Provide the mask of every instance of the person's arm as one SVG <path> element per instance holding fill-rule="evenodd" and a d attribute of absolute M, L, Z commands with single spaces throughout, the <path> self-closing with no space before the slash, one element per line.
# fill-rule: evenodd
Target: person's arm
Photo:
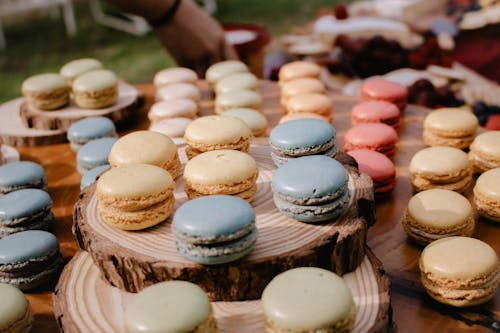
<path fill-rule="evenodd" d="M 105 0 L 125 12 L 142 16 L 154 26 L 155 31 L 163 45 L 175 59 L 179 65 L 191 68 L 197 71 L 199 75 L 203 76 L 206 69 L 213 63 L 227 59 L 237 59 L 237 55 L 233 48 L 226 43 L 223 30 L 217 22 L 207 14 L 192 0 L 179 0 L 178 6 L 172 16 L 167 15 L 176 4 L 176 0 Z"/>

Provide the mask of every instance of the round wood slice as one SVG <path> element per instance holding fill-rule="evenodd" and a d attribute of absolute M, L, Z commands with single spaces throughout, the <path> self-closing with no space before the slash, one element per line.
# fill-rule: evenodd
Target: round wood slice
<path fill-rule="evenodd" d="M 65 268 L 56 287 L 54 295 L 54 312 L 61 332 L 70 333 L 125 333 L 124 324 L 124 311 L 131 300 L 135 295 L 111 286 L 102 279 L 99 270 L 88 253 L 83 251 L 77 253 Z M 343 276 L 345 281 L 352 291 L 357 311 L 353 333 L 380 332 L 388 332 L 392 326 L 392 313 L 390 305 L 389 286 L 389 281 L 380 263 L 368 248 L 366 255 L 356 270 Z M 212 302 L 215 319 L 220 333 L 255 333 L 264 332 L 264 315 L 260 300 L 236 302 Z"/>
<path fill-rule="evenodd" d="M 97 210 L 97 199 L 94 193 L 95 186 L 91 186 L 81 194 L 74 211 L 74 233 L 81 248 L 89 251 L 106 279 L 113 285 L 130 292 L 136 292 L 156 282 L 175 279 L 188 280 L 201 286 L 208 294 L 211 300 L 223 300 L 228 301 L 258 299 L 263 289 L 274 276 L 281 272 L 294 267 L 305 266 L 324 267 L 341 275 L 357 268 L 363 259 L 368 225 L 373 222 L 374 211 L 372 181 L 368 176 L 359 174 L 353 164 L 355 160 L 340 152 L 338 159 L 345 164 L 350 176 L 349 185 L 352 194 L 350 209 L 334 223 L 317 225 L 304 223 L 288 218 L 279 212 L 272 199 L 271 179 L 276 168 L 271 159 L 269 146 L 252 144 L 250 153 L 255 159 L 259 168 L 259 176 L 257 180 L 257 192 L 252 205 L 256 214 L 256 224 L 259 230 L 259 235 L 255 249 L 246 258 L 230 264 L 206 266 L 189 262 L 178 254 L 171 228 L 171 219 L 152 228 L 134 232 L 120 230 L 110 226 L 103 221 Z M 184 192 L 182 176 L 176 179 L 176 188 L 174 193 L 176 200 L 175 209 L 188 200 Z M 179 152 L 181 160 L 185 161 L 184 149 L 180 148 Z"/>
<path fill-rule="evenodd" d="M 22 103 L 20 114 L 24 125 L 29 128 L 44 130 L 60 130 L 67 131 L 71 124 L 83 118 L 94 116 L 99 116 L 108 117 L 116 123 L 133 115 L 140 110 L 142 104 L 142 100 L 139 95 L 138 90 L 133 86 L 127 83 L 120 81 L 118 85 L 118 101 L 110 107 L 98 109 L 83 109 L 77 106 L 73 100 L 64 108 L 52 111 L 46 111 L 34 108 L 26 103 Z"/>
<path fill-rule="evenodd" d="M 1 152 L 0 156 L 2 157 L 0 160 L 0 165 L 3 164 L 9 163 L 16 162 L 20 160 L 20 155 L 18 151 L 13 147 L 6 145 L 0 145 Z"/>

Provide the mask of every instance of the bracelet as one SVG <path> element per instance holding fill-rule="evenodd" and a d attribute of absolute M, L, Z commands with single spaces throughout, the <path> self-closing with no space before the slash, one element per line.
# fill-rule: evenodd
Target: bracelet
<path fill-rule="evenodd" d="M 157 19 L 153 20 L 148 20 L 149 26 L 150 24 L 153 28 L 157 28 L 166 24 L 169 23 L 177 11 L 179 7 L 182 0 L 174 0 L 174 2 L 171 7 L 167 9 L 167 10 L 162 16 Z"/>

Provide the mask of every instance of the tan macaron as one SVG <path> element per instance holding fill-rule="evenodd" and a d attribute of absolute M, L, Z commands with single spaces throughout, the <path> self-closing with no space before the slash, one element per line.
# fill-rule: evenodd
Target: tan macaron
<path fill-rule="evenodd" d="M 500 167 L 500 131 L 488 131 L 477 136 L 474 140 L 470 146 L 469 158 L 473 166 L 475 172 L 480 173 L 491 169 Z"/>
<path fill-rule="evenodd" d="M 195 118 L 198 111 L 198 106 L 193 100 L 189 99 L 174 99 L 172 100 L 165 100 L 154 103 L 151 107 L 148 113 L 148 118 L 152 121 L 158 121 L 163 119 L 180 117 L 189 118 Z"/>
<path fill-rule="evenodd" d="M 244 121 L 234 117 L 215 116 L 209 116 L 201 117 L 190 123 L 185 132 L 184 139 L 187 145 L 186 154 L 188 158 L 192 158 L 198 154 L 209 151 L 223 149 L 230 149 L 239 150 L 244 152 L 248 152 L 250 145 L 250 139 L 252 135 L 251 130 Z"/>
<path fill-rule="evenodd" d="M 176 117 L 174 118 L 168 118 L 153 122 L 150 126 L 148 130 L 163 134 L 171 138 L 183 138 L 185 131 L 189 124 L 193 121 L 191 118 Z"/>
<path fill-rule="evenodd" d="M 250 202 L 252 201 L 256 192 L 256 180 L 258 176 L 258 170 L 256 162 L 249 154 L 234 150 L 215 150 L 200 154 L 194 157 L 186 164 L 183 175 L 185 183 L 185 189 L 187 196 L 191 199 L 206 195 L 223 194 L 234 195 L 242 198 Z"/>
<path fill-rule="evenodd" d="M 134 164 L 138 163 L 155 165 L 167 170 L 174 179 L 179 175 L 181 165 L 176 146 L 174 142 L 167 136 L 157 132 L 151 131 L 137 131 L 126 135 L 117 140 L 113 146 L 109 155 L 109 162 L 113 168 L 115 167 L 127 164 Z"/>
<path fill-rule="evenodd" d="M 478 121 L 475 115 L 469 111 L 457 108 L 444 108 L 433 111 L 426 116 L 424 122 L 423 141 L 429 146 L 448 146 L 463 149 L 468 148 L 474 138 L 478 125 Z"/>
<path fill-rule="evenodd" d="M 483 173 L 477 180 L 474 189 L 474 202 L 479 214 L 495 222 L 500 222 L 500 168 L 494 168 L 496 169 L 491 169 Z"/>
<path fill-rule="evenodd" d="M 160 87 L 156 92 L 155 97 L 156 101 L 168 100 L 179 99 L 189 99 L 197 103 L 201 100 L 201 94 L 200 90 L 196 85 L 189 83 L 184 83 L 174 83 L 164 86 Z"/>
<path fill-rule="evenodd" d="M 322 81 L 318 79 L 314 78 L 300 78 L 285 82 L 281 88 L 281 98 L 280 102 L 283 107 L 285 107 L 289 99 L 294 96 L 302 94 L 313 93 L 326 94 L 326 88 Z"/>
<path fill-rule="evenodd" d="M 300 78 L 310 77 L 308 78 L 319 78 L 321 73 L 321 67 L 311 62 L 301 61 L 295 61 L 286 64 L 281 67 L 279 73 L 279 81 L 280 85 L 288 81 Z"/>
<path fill-rule="evenodd" d="M 296 95 L 290 98 L 285 106 L 286 112 L 291 113 L 299 113 L 304 112 L 315 113 L 325 117 L 330 117 L 333 109 L 333 106 L 331 98 L 323 94 L 315 93 L 309 93 L 305 94 Z"/>
<path fill-rule="evenodd" d="M 118 100 L 118 79 L 113 71 L 101 69 L 87 72 L 79 76 L 73 81 L 72 88 L 74 100 L 77 105 L 82 108 L 96 109 L 110 106 Z"/>
<path fill-rule="evenodd" d="M 157 88 L 176 83 L 188 83 L 196 85 L 198 78 L 197 74 L 192 70 L 188 68 L 182 67 L 175 67 L 164 69 L 156 73 L 153 80 L 154 84 Z"/>
<path fill-rule="evenodd" d="M 247 108 L 237 108 L 235 109 L 231 109 L 223 113 L 222 116 L 230 116 L 235 117 L 245 122 L 252 132 L 253 136 L 260 136 L 264 135 L 268 127 L 268 122 L 266 117 L 260 112 L 256 110 Z"/>
<path fill-rule="evenodd" d="M 153 226 L 167 219 L 173 211 L 174 201 L 173 191 L 175 184 L 169 173 L 165 170 L 157 166 L 145 164 L 130 164 L 119 166 L 103 173 L 97 181 L 96 192 L 98 200 L 98 211 L 106 223 L 123 230 L 139 230 Z"/>
<path fill-rule="evenodd" d="M 29 105 L 35 108 L 43 110 L 52 110 L 57 109 L 65 105 L 69 102 L 69 88 L 67 84 L 66 78 L 58 74 L 52 73 L 47 73 L 45 74 L 41 74 L 30 77 L 23 82 L 22 87 L 22 93 L 26 99 Z"/>
<path fill-rule="evenodd" d="M 205 74 L 206 79 L 211 86 L 213 86 L 220 80 L 232 74 L 244 72 L 248 72 L 249 70 L 247 66 L 243 62 L 235 60 L 228 60 L 219 62 L 212 65 L 208 68 Z"/>
<path fill-rule="evenodd" d="M 242 72 L 238 73 L 232 74 L 223 78 L 217 82 L 214 89 L 216 94 L 226 93 L 233 90 L 240 90 L 244 89 L 249 90 L 257 90 L 258 85 L 258 81 L 257 77 L 253 74 L 249 72 Z"/>
<path fill-rule="evenodd" d="M 217 96 L 215 99 L 215 113 L 220 114 L 231 109 L 238 108 L 249 108 L 257 110 L 261 110 L 262 104 L 262 98 L 260 94 L 252 90 L 244 89 L 238 90 L 231 90 L 227 92 L 219 94 Z"/>

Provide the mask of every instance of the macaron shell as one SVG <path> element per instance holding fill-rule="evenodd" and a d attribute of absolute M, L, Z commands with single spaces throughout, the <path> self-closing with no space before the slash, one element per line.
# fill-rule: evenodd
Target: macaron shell
<path fill-rule="evenodd" d="M 215 84 L 215 90 L 216 94 L 226 93 L 233 90 L 239 90 L 243 89 L 252 90 L 256 90 L 258 85 L 258 81 L 257 77 L 253 74 L 249 72 L 242 72 L 240 73 L 235 73 L 224 77 Z"/>
<path fill-rule="evenodd" d="M 248 68 L 243 62 L 234 60 L 227 60 L 225 61 L 219 62 L 212 65 L 207 69 L 205 76 L 207 80 L 210 84 L 214 84 L 218 81 L 227 76 L 235 73 L 248 72 Z"/>
<path fill-rule="evenodd" d="M 38 164 L 33 162 L 25 161 L 15 162 L 6 164 L 0 167 L 0 187 L 15 187 L 27 185 L 34 185 L 41 182 L 45 182 L 45 173 L 43 168 Z"/>
<path fill-rule="evenodd" d="M 235 143 L 241 140 L 248 140 L 252 134 L 250 128 L 241 120 L 233 117 L 213 116 L 205 116 L 194 120 L 186 129 L 184 137 L 187 144 L 196 146 L 203 145 L 212 145 L 228 143 Z"/>
<path fill-rule="evenodd" d="M 470 164 L 466 153 L 456 148 L 439 146 L 422 149 L 416 153 L 411 160 L 409 168 L 411 172 L 419 173 L 425 176 L 452 175 L 456 174 L 462 170 L 466 170 L 470 168 Z"/>
<path fill-rule="evenodd" d="M 84 168 L 89 169 L 98 166 L 108 164 L 108 156 L 109 156 L 113 146 L 117 142 L 117 138 L 108 137 L 110 138 L 102 138 L 94 140 L 89 141 L 79 149 L 77 155 L 77 159 L 78 165 Z"/>
<path fill-rule="evenodd" d="M 385 101 L 370 100 L 359 103 L 354 106 L 351 113 L 352 123 L 354 125 L 361 123 L 380 122 L 385 123 L 395 128 L 395 129 L 399 128 L 399 124 L 400 112 L 396 105 Z"/>
<path fill-rule="evenodd" d="M 286 64 L 282 66 L 279 72 L 279 81 L 283 82 L 298 78 L 306 77 L 317 78 L 321 75 L 321 67 L 311 62 L 301 61 L 295 61 Z"/>
<path fill-rule="evenodd" d="M 357 149 L 366 149 L 375 150 L 383 153 L 386 155 L 391 156 L 395 151 L 395 145 L 398 141 L 398 136 L 396 131 L 390 126 L 380 123 L 363 123 L 350 128 L 346 133 L 344 138 L 345 142 L 344 149 L 346 151 Z"/>
<path fill-rule="evenodd" d="M 148 118 L 152 121 L 156 121 L 168 118 L 182 117 L 187 118 L 194 118 L 198 111 L 198 106 L 193 100 L 189 99 L 174 99 L 172 100 L 165 100 L 158 102 L 154 103 L 151 107 L 148 113 Z"/>
<path fill-rule="evenodd" d="M 362 97 L 367 97 L 374 100 L 384 100 L 388 101 L 395 100 L 406 99 L 407 95 L 407 89 L 403 85 L 378 77 L 373 77 L 375 78 L 370 78 L 364 81 L 361 87 L 362 93 Z"/>
<path fill-rule="evenodd" d="M 466 110 L 455 108 L 445 108 L 433 111 L 427 115 L 424 121 L 424 128 L 438 135 L 450 137 L 460 137 L 472 135 L 475 133 L 478 126 L 478 121 L 476 117 L 473 113 Z"/>
<path fill-rule="evenodd" d="M 153 122 L 148 129 L 151 131 L 157 132 L 170 137 L 179 139 L 183 137 L 188 126 L 193 120 L 189 118 L 178 117 L 174 118 L 168 118 Z"/>
<path fill-rule="evenodd" d="M 177 99 L 190 99 L 197 103 L 201 98 L 201 94 L 199 88 L 193 84 L 187 83 L 174 83 L 162 87 L 157 90 L 155 97 L 156 101 L 168 100 Z"/>
<path fill-rule="evenodd" d="M 500 168 L 496 168 L 485 172 L 477 179 L 475 187 L 474 192 L 486 197 L 489 199 L 500 203 Z"/>
<path fill-rule="evenodd" d="M 67 135 L 69 140 L 79 143 L 85 143 L 90 140 L 95 139 L 102 137 L 109 136 L 116 136 L 115 127 L 113 122 L 109 118 L 101 117 L 90 117 L 78 121 L 74 123 L 69 127 Z"/>
<path fill-rule="evenodd" d="M 40 74 L 30 77 L 23 82 L 22 87 L 23 92 L 43 93 L 50 92 L 50 91 L 67 87 L 67 83 L 66 78 L 58 74 L 52 73 L 46 73 L 44 74 Z"/>
<path fill-rule="evenodd" d="M 245 122 L 252 132 L 253 136 L 258 136 L 263 135 L 266 130 L 268 126 L 268 122 L 266 117 L 260 112 L 256 110 L 247 108 L 236 108 L 230 110 L 223 113 L 222 116 L 232 116 L 237 118 Z"/>
<path fill-rule="evenodd" d="M 198 79 L 197 73 L 188 68 L 182 67 L 174 67 L 170 68 L 164 69 L 156 73 L 153 81 L 155 86 L 158 87 L 164 86 L 170 84 L 183 82 L 188 83 L 196 83 Z"/>
<path fill-rule="evenodd" d="M 82 190 L 87 187 L 93 184 L 96 180 L 99 175 L 112 167 L 108 164 L 105 165 L 103 165 L 93 168 L 90 170 L 83 174 L 81 181 L 80 188 Z"/>
<path fill-rule="evenodd" d="M 288 121 L 307 118 L 320 119 L 325 121 L 329 123 L 331 123 L 331 117 L 325 117 L 316 113 L 308 112 L 300 112 L 298 113 L 292 113 L 286 114 L 280 118 L 279 123 L 280 124 L 281 124 Z"/>
<path fill-rule="evenodd" d="M 287 102 L 285 108 L 287 112 L 292 113 L 308 112 L 320 114 L 321 115 L 327 117 L 331 114 L 333 109 L 333 105 L 331 99 L 327 96 L 322 94 L 314 93 L 309 93 L 305 94 L 302 94 L 291 97 Z"/>
<path fill-rule="evenodd" d="M 0 223 L 4 221 L 9 221 L 29 216 L 52 207 L 52 200 L 47 192 L 37 189 L 21 189 L 23 190 L 14 191 L 6 194 L 0 197 Z"/>
<path fill-rule="evenodd" d="M 101 69 L 99 70 L 94 70 L 83 74 L 77 77 L 73 82 L 72 89 L 76 92 L 94 92 L 113 87 L 117 85 L 118 80 L 115 74 L 109 70 Z"/>
<path fill-rule="evenodd" d="M 1 239 L 0 240 L 0 265 L 20 263 L 49 255 L 50 254 L 59 249 L 59 244 L 55 236 L 49 232 L 36 230 L 31 230 L 10 235 Z"/>
<path fill-rule="evenodd" d="M 252 90 L 244 89 L 238 90 L 233 90 L 223 93 L 218 94 L 215 99 L 215 112 L 219 114 L 232 108 L 251 108 L 260 110 L 262 103 L 262 98 L 260 94 Z"/>
<path fill-rule="evenodd" d="M 11 326 L 24 318 L 29 310 L 29 304 L 26 298 L 22 292 L 17 288 L 8 284 L 4 283 L 0 283 L 0 293 L 2 301 L 0 304 L 0 329 L 4 332 L 10 332 Z M 31 317 L 31 322 L 33 319 Z"/>
<path fill-rule="evenodd" d="M 64 65 L 60 70 L 61 75 L 68 79 L 73 79 L 78 76 L 90 71 L 94 70 L 101 69 L 103 66 L 101 62 L 95 59 L 91 58 L 84 58 L 80 59 L 77 59 L 69 62 Z"/>

